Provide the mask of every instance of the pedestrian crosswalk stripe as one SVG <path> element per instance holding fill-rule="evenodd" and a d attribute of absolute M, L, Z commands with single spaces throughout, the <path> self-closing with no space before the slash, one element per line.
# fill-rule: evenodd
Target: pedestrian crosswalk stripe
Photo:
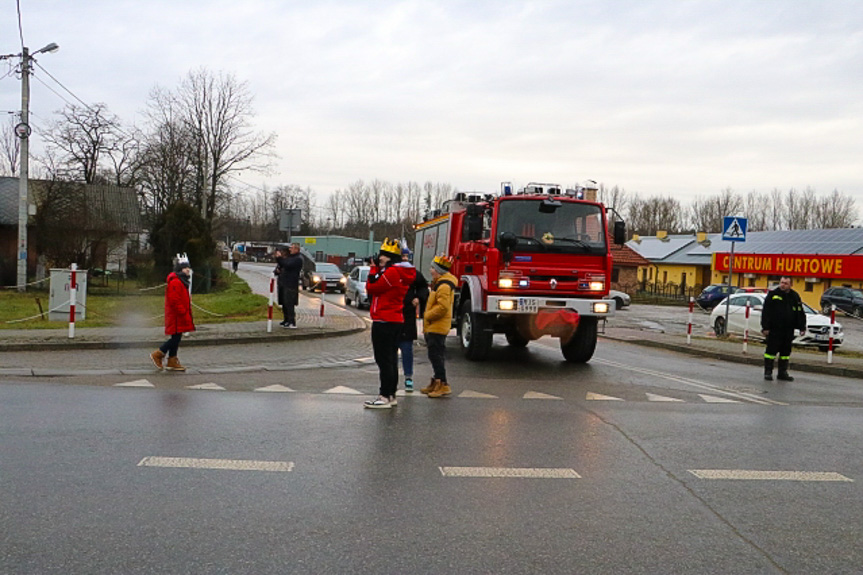
<path fill-rule="evenodd" d="M 144 457 L 137 466 L 147 467 L 188 468 L 222 470 L 279 471 L 284 472 L 293 471 L 294 462 L 217 459 L 188 458 L 172 457 L 152 457 Z"/>
<path fill-rule="evenodd" d="M 128 387 L 149 388 L 153 388 L 155 387 L 152 383 L 145 379 L 144 379 L 127 382 L 114 384 L 115 387 Z"/>
<path fill-rule="evenodd" d="M 275 384 L 265 387 L 257 388 L 253 391 L 260 392 L 295 392 L 292 388 L 279 384 Z"/>
<path fill-rule="evenodd" d="M 460 398 L 464 398 L 487 399 L 498 399 L 498 396 L 470 390 L 465 390 L 457 396 Z"/>
<path fill-rule="evenodd" d="M 854 480 L 838 473 L 832 472 L 781 471 L 751 470 L 706 469 L 687 470 L 692 474 L 701 479 L 759 480 L 781 480 L 804 481 L 841 482 L 853 482 Z"/>
<path fill-rule="evenodd" d="M 530 391 L 524 394 L 523 399 L 534 399 L 557 400 L 562 400 L 562 398 L 557 396 L 552 395 L 539 392 Z"/>
<path fill-rule="evenodd" d="M 518 468 L 496 467 L 438 467 L 444 477 L 500 478 L 542 478 L 575 479 L 582 478 L 579 474 L 572 469 L 566 468 Z"/>
<path fill-rule="evenodd" d="M 344 386 L 337 386 L 324 391 L 323 393 L 328 394 L 341 394 L 362 395 L 362 392 L 355 389 Z"/>
<path fill-rule="evenodd" d="M 684 402 L 680 399 L 649 393 L 645 393 L 646 397 L 647 397 L 648 401 L 659 402 Z"/>
<path fill-rule="evenodd" d="M 704 394 L 698 394 L 705 402 L 710 403 L 741 403 L 740 401 L 732 399 L 720 397 Z"/>
<path fill-rule="evenodd" d="M 204 383 L 202 384 L 187 386 L 187 389 L 198 390 L 219 390 L 223 391 L 227 389 L 214 383 Z"/>
<path fill-rule="evenodd" d="M 612 401 L 623 401 L 623 399 L 616 397 L 601 394 L 590 392 L 586 393 L 586 400 Z"/>

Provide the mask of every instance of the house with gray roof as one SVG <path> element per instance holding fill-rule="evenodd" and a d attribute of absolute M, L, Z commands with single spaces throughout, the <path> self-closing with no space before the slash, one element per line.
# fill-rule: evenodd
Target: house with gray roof
<path fill-rule="evenodd" d="M 28 228 L 28 272 L 34 273 L 38 261 L 49 267 L 55 265 L 67 266 L 69 258 L 80 259 L 79 266 L 125 273 L 130 248 L 144 230 L 137 194 L 134 189 L 108 185 L 97 185 L 30 179 L 28 200 L 31 206 Z M 0 177 L 0 278 L 4 285 L 14 285 L 17 254 L 19 179 L 14 177 Z"/>

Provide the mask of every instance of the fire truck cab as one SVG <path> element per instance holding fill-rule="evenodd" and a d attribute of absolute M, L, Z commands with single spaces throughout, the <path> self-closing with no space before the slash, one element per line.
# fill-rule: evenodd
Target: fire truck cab
<path fill-rule="evenodd" d="M 515 192 L 510 183 L 503 183 L 499 194 L 459 193 L 415 226 L 416 234 L 414 261 L 419 271 L 426 274 L 435 255 L 446 254 L 454 258 L 452 272 L 459 280 L 454 307 L 453 322 L 466 358 L 481 361 L 488 357 L 495 333 L 504 334 L 510 346 L 521 347 L 545 335 L 559 338 L 563 356 L 569 362 L 588 362 L 594 353 L 600 322 L 614 314 L 615 304 L 608 296 L 612 267 L 609 239 L 621 244 L 625 241 L 625 223 L 616 220 L 610 230 L 605 207 L 596 201 L 596 182 L 566 190 L 557 184 L 532 183 Z"/>

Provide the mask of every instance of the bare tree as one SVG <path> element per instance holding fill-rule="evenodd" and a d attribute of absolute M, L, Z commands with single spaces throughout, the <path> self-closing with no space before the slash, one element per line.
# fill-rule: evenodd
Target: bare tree
<path fill-rule="evenodd" d="M 858 211 L 853 197 L 847 196 L 834 189 L 834 191 L 825 197 L 818 199 L 815 208 L 815 213 L 813 223 L 815 227 L 822 228 L 846 228 L 852 226 L 858 217 Z"/>
<path fill-rule="evenodd" d="M 182 108 L 184 122 L 194 138 L 192 150 L 195 169 L 196 205 L 208 220 L 213 217 L 221 194 L 225 191 L 225 179 L 231 173 L 242 170 L 266 172 L 270 167 L 276 137 L 275 133 L 263 134 L 251 130 L 250 120 L 253 116 L 252 99 L 246 83 L 239 83 L 233 75 L 220 73 L 216 75 L 203 68 L 189 73 L 178 89 L 177 96 Z"/>
<path fill-rule="evenodd" d="M 723 217 L 742 214 L 744 205 L 743 199 L 730 188 L 726 188 L 716 195 L 705 198 L 697 197 L 690 206 L 690 221 L 697 231 L 703 231 L 713 233 L 721 232 Z"/>
<path fill-rule="evenodd" d="M 816 203 L 814 191 L 808 186 L 802 193 L 792 188 L 784 195 L 785 205 L 785 229 L 793 230 L 810 228 L 810 221 L 814 214 Z"/>
<path fill-rule="evenodd" d="M 652 197 L 645 200 L 634 194 L 629 200 L 627 212 L 628 226 L 633 233 L 645 235 L 652 235 L 661 230 L 671 233 L 679 233 L 685 226 L 679 201 L 672 197 Z"/>
<path fill-rule="evenodd" d="M 57 112 L 61 119 L 52 121 L 44 135 L 46 148 L 53 149 L 67 169 L 66 179 L 92 184 L 96 182 L 101 164 L 102 155 L 115 146 L 122 131 L 119 118 L 110 112 L 104 103 L 98 103 L 87 107 L 70 104 Z"/>
<path fill-rule="evenodd" d="M 746 197 L 744 210 L 748 221 L 748 230 L 753 232 L 758 231 L 764 231 L 770 229 L 769 224 L 771 213 L 771 197 L 767 194 L 759 193 L 755 191 L 751 191 Z"/>
<path fill-rule="evenodd" d="M 19 171 L 20 145 L 20 140 L 14 131 L 14 127 L 17 123 L 16 117 L 12 115 L 8 115 L 6 120 L 0 126 L 0 157 L 0 175 L 6 175 L 11 176 L 16 175 Z"/>

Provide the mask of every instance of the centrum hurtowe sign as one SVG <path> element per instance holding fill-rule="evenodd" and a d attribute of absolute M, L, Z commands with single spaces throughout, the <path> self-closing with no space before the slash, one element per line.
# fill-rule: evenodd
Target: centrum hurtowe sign
<path fill-rule="evenodd" d="M 734 254 L 733 272 L 737 273 L 752 273 L 768 275 L 783 275 L 832 278 L 863 279 L 863 256 L 795 254 Z M 713 254 L 713 270 L 718 271 L 728 271 L 730 260 L 730 252 L 718 252 Z"/>

